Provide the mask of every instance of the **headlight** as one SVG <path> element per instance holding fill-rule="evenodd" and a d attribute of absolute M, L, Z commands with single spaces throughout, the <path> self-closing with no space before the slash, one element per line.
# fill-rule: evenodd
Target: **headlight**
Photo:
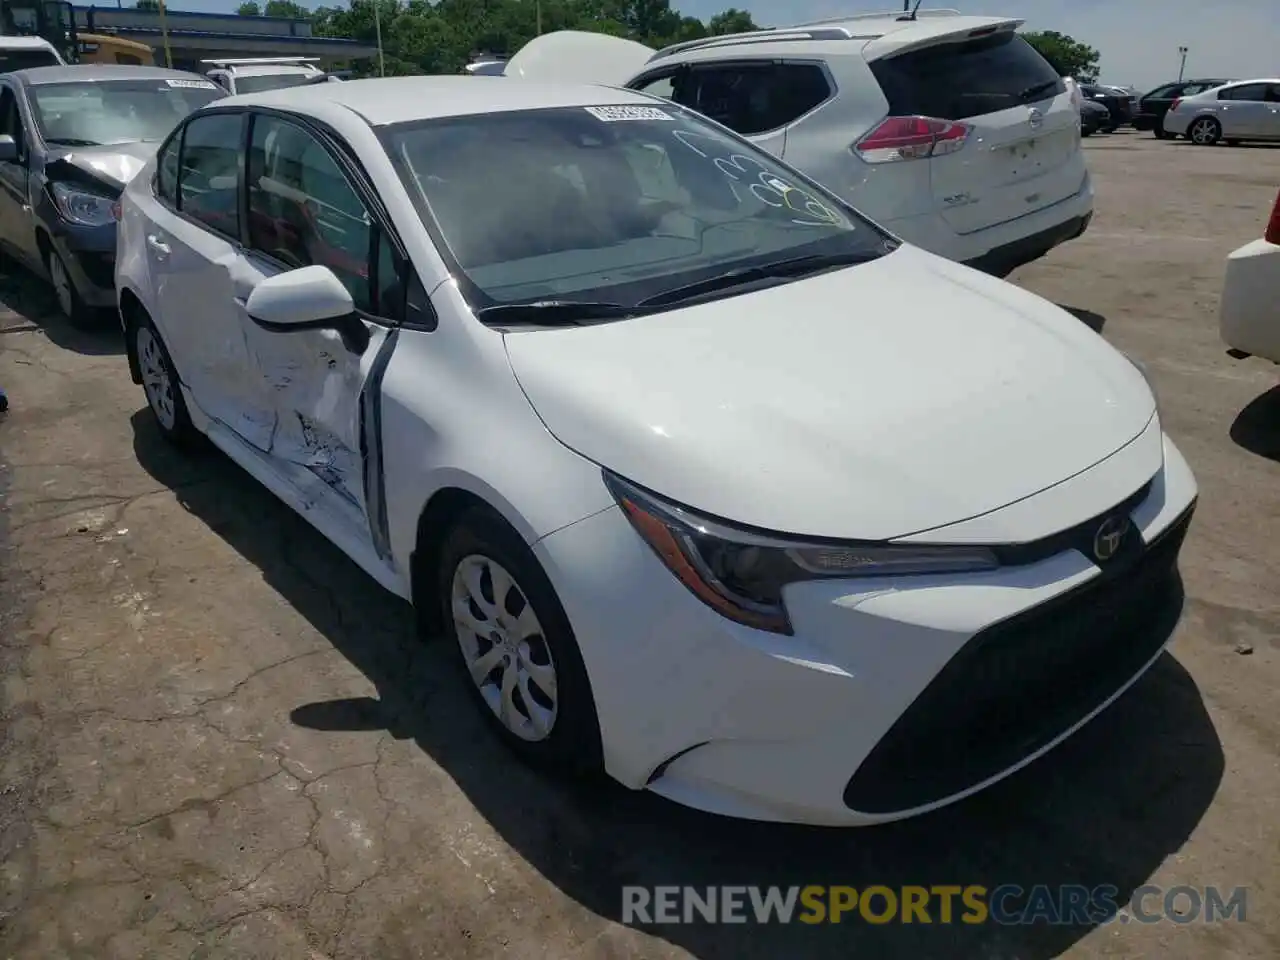
<path fill-rule="evenodd" d="M 102 226 L 112 223 L 116 220 L 114 199 L 86 191 L 61 183 L 52 183 L 51 194 L 61 216 L 69 222 L 87 226 Z"/>
<path fill-rule="evenodd" d="M 831 541 L 824 543 L 775 537 L 729 526 L 657 497 L 605 471 L 603 479 L 634 528 L 670 570 L 698 598 L 728 618 L 758 629 L 785 634 L 793 633 L 782 599 L 783 588 L 791 583 L 823 579 L 971 572 L 993 569 L 999 565 L 994 553 L 981 547 L 912 545 Z"/>

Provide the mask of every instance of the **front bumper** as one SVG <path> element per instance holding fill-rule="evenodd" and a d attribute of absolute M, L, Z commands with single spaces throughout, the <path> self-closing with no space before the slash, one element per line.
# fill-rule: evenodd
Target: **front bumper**
<path fill-rule="evenodd" d="M 616 508 L 595 515 L 541 540 L 534 546 L 574 626 L 595 695 L 608 773 L 630 788 L 647 788 L 685 805 L 731 816 L 830 825 L 870 824 L 926 812 L 969 795 L 1036 759 L 1110 704 L 1156 660 L 1170 636 L 1180 606 L 1175 561 L 1196 492 L 1194 479 L 1176 447 L 1164 438 L 1164 463 L 1131 513 L 1137 562 L 1100 569 L 1076 549 L 1064 548 L 1029 563 L 980 574 L 806 583 L 792 586 L 785 595 L 796 635 L 780 636 L 744 628 L 721 617 L 686 591 L 634 533 Z"/>
<path fill-rule="evenodd" d="M 1280 363 L 1280 246 L 1260 239 L 1235 250 L 1228 256 L 1219 311 L 1220 336 L 1229 348 Z"/>
<path fill-rule="evenodd" d="M 116 252 L 116 224 L 90 227 L 59 223 L 50 233 L 56 250 L 71 274 L 72 279 L 81 298 L 89 306 L 95 308 L 113 308 L 116 304 L 114 277 Z"/>

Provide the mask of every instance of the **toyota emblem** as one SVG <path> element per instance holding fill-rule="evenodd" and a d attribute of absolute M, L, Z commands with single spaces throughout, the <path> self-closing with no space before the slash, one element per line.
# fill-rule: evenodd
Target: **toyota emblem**
<path fill-rule="evenodd" d="M 1028 119 L 1029 125 L 1034 129 L 1039 127 L 1043 121 L 1043 115 L 1037 108 L 1031 108 L 1029 112 Z"/>
<path fill-rule="evenodd" d="M 1100 562 L 1106 562 L 1116 555 L 1129 528 L 1130 522 L 1128 518 L 1123 516 L 1112 516 L 1102 522 L 1095 533 L 1093 541 L 1093 550 L 1096 560 Z"/>

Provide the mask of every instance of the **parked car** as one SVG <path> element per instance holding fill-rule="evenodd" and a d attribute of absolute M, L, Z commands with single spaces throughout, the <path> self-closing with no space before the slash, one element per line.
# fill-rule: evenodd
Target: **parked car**
<path fill-rule="evenodd" d="M 1105 106 L 1092 100 L 1082 100 L 1079 106 L 1081 122 L 1081 136 L 1089 136 L 1101 130 L 1113 129 L 1111 125 L 1111 113 Z"/>
<path fill-rule="evenodd" d="M 922 11 L 918 17 L 872 14 L 807 25 L 696 40 L 655 51 L 640 44 L 603 34 L 563 31 L 537 37 L 511 57 L 505 77 L 604 82 L 652 93 L 697 110 L 827 185 L 894 234 L 940 255 L 1001 275 L 1084 232 L 1093 211 L 1093 189 L 1078 138 L 1077 112 L 1063 78 L 1016 32 L 1021 20 Z"/>
<path fill-rule="evenodd" d="M 201 60 L 201 64 L 211 66 L 205 75 L 231 94 L 251 93 L 293 86 L 334 81 L 340 78 L 321 69 L 318 58 L 298 57 L 266 57 L 262 58 L 215 59 Z"/>
<path fill-rule="evenodd" d="M 1171 136 L 1184 136 L 1198 145 L 1214 145 L 1221 140 L 1232 146 L 1244 140 L 1272 141 L 1280 139 L 1280 79 L 1261 79 L 1230 84 L 1176 100 L 1165 115 L 1164 128 Z"/>
<path fill-rule="evenodd" d="M 1153 130 L 1157 138 L 1164 139 L 1170 136 L 1164 131 L 1163 120 L 1165 115 L 1174 102 L 1181 97 L 1192 96 L 1232 82 L 1228 79 L 1197 79 L 1165 84 L 1140 97 L 1138 113 L 1133 119 L 1133 126 L 1139 130 Z"/>
<path fill-rule="evenodd" d="M 1182 605 L 1176 562 L 1196 498 L 1195 479 L 1162 427 L 1154 396 L 1140 369 L 1064 310 L 1014 286 L 898 241 L 805 174 L 688 108 L 620 87 L 441 76 L 366 80 L 229 98 L 192 114 L 124 193 L 117 278 L 130 367 L 164 436 L 181 442 L 203 434 L 304 517 L 387 589 L 417 605 L 429 634 L 447 638 L 463 682 L 498 735 L 529 762 L 604 770 L 624 784 L 710 811 L 755 818 L 837 824 L 874 823 L 933 809 L 979 789 L 1046 752 L 1117 698 L 1161 655 Z"/>
<path fill-rule="evenodd" d="M 1219 313 L 1220 335 L 1234 357 L 1257 356 L 1280 363 L 1280 273 L 1280 196 L 1278 194 L 1262 238 L 1251 242 L 1235 250 L 1228 256 Z"/>
<path fill-rule="evenodd" d="M 1118 88 L 1093 84 L 1083 84 L 1080 88 L 1085 99 L 1104 106 L 1110 114 L 1110 123 L 1102 129 L 1109 133 L 1114 132 L 1120 127 L 1130 123 L 1136 112 L 1136 98 L 1127 91 Z"/>
<path fill-rule="evenodd" d="M 98 308 L 115 307 L 114 272 L 116 225 L 113 207 L 123 187 L 153 153 L 157 145 L 188 112 L 224 95 L 214 84 L 192 73 L 153 67 L 96 65 L 41 67 L 0 75 L 0 242 L 6 251 L 52 282 L 61 311 L 76 325 L 92 324 Z"/>
<path fill-rule="evenodd" d="M 0 35 L 0 73 L 41 66 L 61 65 L 66 62 L 54 46 L 40 37 Z"/>

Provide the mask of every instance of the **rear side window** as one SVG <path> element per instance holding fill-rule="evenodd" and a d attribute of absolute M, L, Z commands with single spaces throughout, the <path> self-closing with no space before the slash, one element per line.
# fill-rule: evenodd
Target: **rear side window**
<path fill-rule="evenodd" d="M 825 70 L 816 64 L 789 63 L 785 64 L 762 63 L 758 64 L 724 64 L 709 68 L 696 68 L 681 72 L 671 77 L 670 99 L 706 116 L 743 135 L 755 135 L 778 129 L 796 120 L 828 99 L 832 92 Z M 664 95 L 662 90 L 650 87 L 647 91 Z"/>
<path fill-rule="evenodd" d="M 1247 84 L 1229 88 L 1222 90 L 1218 95 L 1218 100 L 1262 101 L 1266 99 L 1266 85 L 1261 83 Z"/>
<path fill-rule="evenodd" d="M 243 114 L 213 114 L 192 119 L 186 126 L 181 153 L 179 184 L 180 210 L 186 215 L 227 236 L 239 237 L 238 199 L 239 159 L 243 145 Z"/>
<path fill-rule="evenodd" d="M 956 43 L 947 43 L 871 62 L 870 67 L 889 102 L 892 115 L 921 115 L 947 120 L 961 120 L 1043 100 L 1065 92 L 1065 84 L 1048 62 L 1021 37 L 1007 31 L 997 34 Z"/>

